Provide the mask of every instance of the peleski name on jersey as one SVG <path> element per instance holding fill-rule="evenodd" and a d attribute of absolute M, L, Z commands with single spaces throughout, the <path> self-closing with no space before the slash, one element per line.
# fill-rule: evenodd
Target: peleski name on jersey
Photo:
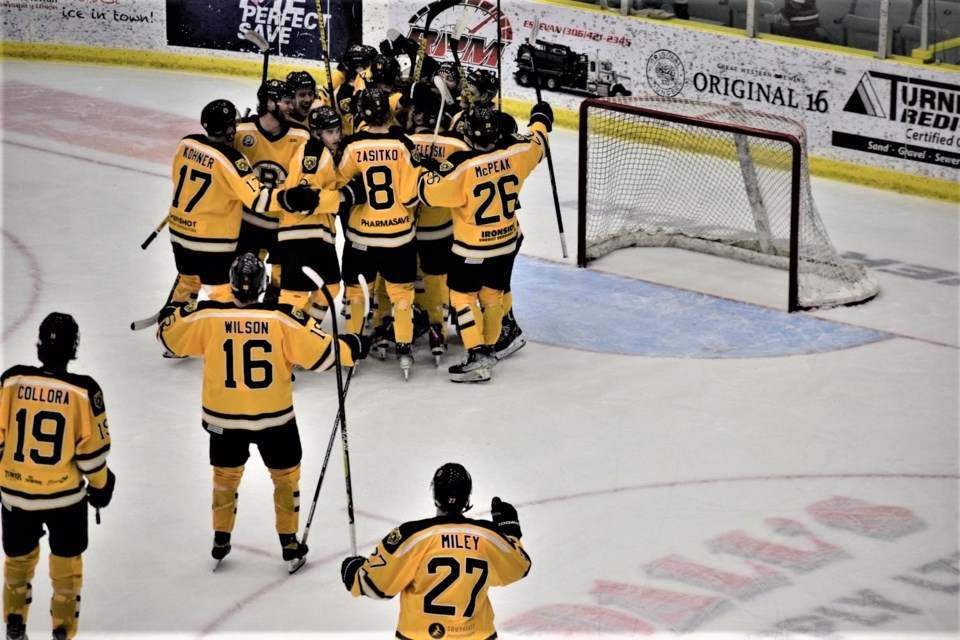
<path fill-rule="evenodd" d="M 485 177 L 495 172 L 502 172 L 512 170 L 509 160 L 509 158 L 503 158 L 501 159 L 497 159 L 475 167 L 475 172 L 477 177 Z"/>
<path fill-rule="evenodd" d="M 189 160 L 197 163 L 206 168 L 212 168 L 215 160 L 210 156 L 190 147 L 183 147 L 183 157 Z"/>
<path fill-rule="evenodd" d="M 455 549 L 478 550 L 480 541 L 480 536 L 464 534 L 441 534 L 441 548 L 446 549 Z"/>
<path fill-rule="evenodd" d="M 231 320 L 225 322 L 225 333 L 230 334 L 265 334 L 269 333 L 269 322 L 265 321 L 239 321 Z"/>
<path fill-rule="evenodd" d="M 356 162 L 373 162 L 396 161 L 399 159 L 399 152 L 395 149 L 358 149 L 356 152 Z"/>
<path fill-rule="evenodd" d="M 70 395 L 67 391 L 60 389 L 53 389 L 44 387 L 20 386 L 17 391 L 17 398 L 20 399 L 55 404 L 70 405 Z"/>

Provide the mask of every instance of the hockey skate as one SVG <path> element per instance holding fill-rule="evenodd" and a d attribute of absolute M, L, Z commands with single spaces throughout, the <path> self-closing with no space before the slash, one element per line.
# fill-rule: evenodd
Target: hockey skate
<path fill-rule="evenodd" d="M 490 370 L 496 365 L 497 361 L 492 354 L 492 348 L 488 345 L 482 345 L 468 350 L 466 355 L 460 363 L 449 367 L 448 371 L 452 382 L 481 382 L 489 380 L 491 376 Z"/>
<path fill-rule="evenodd" d="M 390 316 L 384 316 L 381 321 L 381 324 L 375 328 L 371 337 L 371 354 L 383 361 L 386 357 L 387 349 L 393 344 L 393 318 Z"/>
<path fill-rule="evenodd" d="M 420 308 L 415 306 L 413 309 L 413 317 L 414 333 L 413 342 L 415 343 L 424 335 L 430 334 L 430 324 L 429 317 L 426 311 L 421 310 Z"/>
<path fill-rule="evenodd" d="M 410 371 L 414 363 L 414 358 L 412 352 L 412 343 L 397 343 L 396 348 L 396 354 L 399 365 L 403 373 L 405 380 L 408 380 Z"/>
<path fill-rule="evenodd" d="M 230 533 L 216 531 L 214 541 L 211 553 L 212 556 L 217 562 L 212 571 L 216 572 L 223 560 L 232 550 L 232 546 L 230 541 L 231 537 Z"/>
<path fill-rule="evenodd" d="M 504 316 L 500 335 L 494 347 L 493 354 L 497 360 L 501 360 L 511 355 L 525 346 L 526 342 L 522 335 L 522 331 L 516 322 L 511 311 L 508 315 Z"/>
<path fill-rule="evenodd" d="M 292 574 L 299 570 L 306 562 L 306 556 L 309 550 L 307 546 L 298 541 L 295 534 L 280 534 L 280 540 L 282 548 L 282 557 L 288 564 L 288 573 Z"/>
<path fill-rule="evenodd" d="M 181 356 L 174 353 L 168 349 L 165 349 L 162 355 L 163 358 L 172 359 L 184 359 L 189 356 Z"/>
<path fill-rule="evenodd" d="M 439 324 L 431 324 L 429 328 L 429 341 L 431 352 L 434 357 L 437 366 L 439 367 L 441 363 L 441 357 L 447 351 L 447 346 L 445 338 L 443 334 L 443 327 Z"/>
<path fill-rule="evenodd" d="M 8 617 L 6 629 L 6 640 L 28 640 L 25 624 L 23 622 L 23 618 L 18 614 L 12 614 Z"/>

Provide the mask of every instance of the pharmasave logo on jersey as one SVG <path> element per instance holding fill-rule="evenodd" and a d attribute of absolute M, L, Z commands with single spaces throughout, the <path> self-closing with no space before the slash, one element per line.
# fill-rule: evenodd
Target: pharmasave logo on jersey
<path fill-rule="evenodd" d="M 681 92 L 685 83 L 685 69 L 679 57 L 670 50 L 658 50 L 648 58 L 646 66 L 646 75 L 650 88 L 657 94 L 664 97 L 673 97 Z"/>
<path fill-rule="evenodd" d="M 497 4 L 484 0 L 470 0 L 439 13 L 432 21 L 427 36 L 427 55 L 440 60 L 453 58 L 449 47 L 453 40 L 452 35 L 460 18 L 465 10 L 472 9 L 473 13 L 466 25 L 459 41 L 458 54 L 464 67 L 479 67 L 496 71 L 501 57 L 513 40 L 513 27 L 510 20 L 498 10 Z M 407 37 L 417 42 L 422 35 L 429 6 L 424 6 L 409 18 Z M 498 19 L 499 23 L 500 46 L 498 50 Z"/>

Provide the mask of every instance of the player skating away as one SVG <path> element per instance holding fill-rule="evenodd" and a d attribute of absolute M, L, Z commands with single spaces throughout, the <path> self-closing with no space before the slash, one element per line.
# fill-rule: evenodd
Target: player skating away
<path fill-rule="evenodd" d="M 341 273 L 336 248 L 336 226 L 333 213 L 285 213 L 281 217 L 279 232 L 280 253 L 283 257 L 280 302 L 301 309 L 321 322 L 328 308 L 326 298 L 302 271 L 302 266 L 309 266 L 315 270 L 327 287 L 332 298 L 336 298 L 340 290 Z M 288 185 L 301 184 L 324 190 L 336 189 L 338 185 L 337 162 L 341 137 L 341 118 L 331 107 L 323 106 L 313 110 L 309 115 L 310 140 L 301 147 L 291 166 Z M 362 204 L 366 195 L 362 179 L 358 175 L 351 184 L 345 185 L 342 192 L 347 199 L 341 210 L 348 213 L 350 206 Z"/>
<path fill-rule="evenodd" d="M 497 637 L 492 606 L 488 598 L 489 588 L 508 585 L 525 577 L 531 568 L 531 561 L 520 542 L 522 535 L 516 510 L 513 506 L 496 498 L 492 502 L 492 521 L 466 518 L 463 514 L 471 508 L 472 479 L 464 466 L 449 462 L 436 471 L 432 483 L 436 517 L 404 523 L 390 532 L 368 558 L 357 556 L 345 558 L 341 567 L 341 576 L 348 591 L 356 597 L 365 596 L 375 599 L 388 599 L 400 594 L 400 612 L 395 637 L 406 640 L 428 640 L 432 638 L 449 638 L 457 640 L 489 640 Z"/>
<path fill-rule="evenodd" d="M 291 164 L 299 149 L 310 137 L 308 129 L 288 120 L 287 115 L 293 108 L 293 91 L 285 81 L 271 79 L 262 84 L 257 94 L 258 102 L 257 115 L 242 119 L 238 124 L 234 145 L 248 160 L 261 183 L 266 186 L 279 187 L 285 184 Z M 280 266 L 283 258 L 277 252 L 277 236 L 280 214 L 268 212 L 263 214 L 245 208 L 241 227 L 238 253 L 252 252 L 266 261 L 268 255 L 272 267 L 268 297 L 275 298 L 279 293 Z"/>
<path fill-rule="evenodd" d="M 406 378 L 412 365 L 414 283 L 416 278 L 415 231 L 412 206 L 416 203 L 416 184 L 420 169 L 418 155 L 412 142 L 401 133 L 390 128 L 393 118 L 388 94 L 376 86 L 363 91 L 359 99 L 359 113 L 370 127 L 345 139 L 341 145 L 341 158 L 338 168 L 341 180 L 349 180 L 361 175 L 366 189 L 366 203 L 351 208 L 344 231 L 346 238 L 342 263 L 348 331 L 359 331 L 363 322 L 362 312 L 364 297 L 371 294 L 361 288 L 358 276 L 362 273 L 367 282 L 373 283 L 378 273 L 384 278 L 394 314 L 394 336 L 398 361 Z"/>
<path fill-rule="evenodd" d="M 446 350 L 446 331 L 447 321 L 445 309 L 449 304 L 449 290 L 447 284 L 447 277 L 452 256 L 453 226 L 451 212 L 448 207 L 420 206 L 416 225 L 416 244 L 419 268 L 423 283 L 423 292 L 417 301 L 429 317 L 429 339 L 431 351 L 439 365 L 441 356 Z M 455 153 L 470 149 L 462 137 L 449 134 L 440 134 L 434 140 L 434 133 L 442 105 L 442 98 L 429 83 L 418 83 L 414 89 L 413 102 L 407 123 L 411 132 L 407 135 L 414 143 L 422 159 L 430 159 L 437 166 L 446 161 Z"/>
<path fill-rule="evenodd" d="M 265 288 L 265 266 L 254 254 L 239 255 L 229 269 L 229 277 L 235 300 L 227 303 L 211 301 L 166 309 L 158 325 L 157 338 L 171 351 L 179 355 L 204 357 L 202 425 L 210 436 L 209 457 L 213 469 L 213 558 L 220 561 L 231 551 L 231 536 L 235 522 L 239 487 L 251 445 L 256 445 L 274 484 L 275 525 L 279 538 L 283 557 L 292 573 L 302 565 L 308 549 L 295 538 L 299 523 L 299 483 L 302 452 L 292 397 L 292 365 L 322 371 L 337 365 L 333 338 L 322 331 L 318 323 L 298 309 L 284 304 L 278 307 L 258 301 Z M 339 365 L 352 366 L 367 354 L 370 341 L 359 335 L 342 335 L 339 347 Z"/>
<path fill-rule="evenodd" d="M 40 542 L 45 526 L 49 535 L 49 570 L 53 591 L 50 607 L 55 638 L 73 638 L 77 633 L 82 577 L 82 554 L 88 546 L 88 504 L 99 510 L 110 503 L 116 479 L 106 462 L 111 442 L 102 390 L 91 377 L 66 371 L 69 361 L 75 359 L 79 341 L 79 327 L 71 315 L 51 312 L 40 324 L 37 354 L 42 366 L 15 365 L 3 374 L 0 401 L 0 497 L 2 501 L 3 550 L 5 554 L 3 608 L 7 639 L 24 639 L 31 596 L 31 582 L 39 560 Z"/>
<path fill-rule="evenodd" d="M 236 254 L 244 208 L 260 216 L 283 210 L 313 210 L 320 202 L 320 195 L 306 187 L 283 191 L 261 183 L 247 159 L 233 147 L 237 129 L 237 109 L 228 100 L 215 100 L 205 106 L 201 114 L 201 123 L 207 135 L 188 135 L 180 141 L 172 165 L 173 193 L 168 216 L 170 235 L 178 276 L 167 302 L 184 303 L 195 300 L 202 286 L 211 299 L 229 301 L 232 296 L 228 279 L 229 267 Z M 339 194 L 323 195 L 322 209 L 335 211 L 339 203 Z"/>
<path fill-rule="evenodd" d="M 462 362 L 448 369 L 453 382 L 478 382 L 490 379 L 490 370 L 497 362 L 492 350 L 501 334 L 503 311 L 503 292 L 510 282 L 513 266 L 522 238 L 516 214 L 520 208 L 519 193 L 525 180 L 545 155 L 546 141 L 554 119 L 548 103 L 539 103 L 532 108 L 528 135 L 499 139 L 497 112 L 486 108 L 475 109 L 467 118 L 467 141 L 473 149 L 455 154 L 436 171 L 424 174 L 420 182 L 420 200 L 427 206 L 446 206 L 452 208 L 454 233 L 452 262 L 448 279 L 452 309 L 467 353 Z"/>

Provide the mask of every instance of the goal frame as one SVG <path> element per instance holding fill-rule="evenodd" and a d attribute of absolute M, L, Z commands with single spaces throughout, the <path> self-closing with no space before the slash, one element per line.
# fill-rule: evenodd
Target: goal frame
<path fill-rule="evenodd" d="M 625 104 L 592 98 L 582 101 L 579 112 L 579 156 L 578 187 L 578 238 L 577 263 L 579 267 L 586 267 L 588 262 L 586 244 L 587 189 L 589 149 L 587 144 L 589 131 L 587 124 L 589 110 L 599 106 L 602 110 L 651 117 L 661 120 L 735 134 L 746 134 L 751 136 L 785 143 L 790 146 L 791 160 L 790 227 L 788 267 L 788 312 L 795 312 L 809 308 L 801 305 L 799 299 L 799 239 L 801 180 L 803 145 L 797 137 L 791 134 L 741 126 L 673 113 L 634 104 Z M 714 106 L 719 110 L 729 109 L 724 105 L 710 105 L 701 101 L 683 100 L 676 101 L 691 104 Z"/>

